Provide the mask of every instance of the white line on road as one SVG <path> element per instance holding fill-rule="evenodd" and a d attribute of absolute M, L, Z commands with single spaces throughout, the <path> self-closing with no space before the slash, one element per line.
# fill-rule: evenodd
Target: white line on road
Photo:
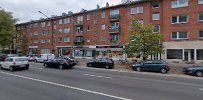
<path fill-rule="evenodd" d="M 85 74 L 82 75 L 89 76 L 101 78 L 113 79 L 111 78 L 113 77 L 108 77 L 97 75 Z"/>
<path fill-rule="evenodd" d="M 41 69 L 41 70 L 45 68 L 30 68 L 33 69 Z"/>
<path fill-rule="evenodd" d="M 61 84 L 48 81 L 44 80 L 37 79 L 29 77 L 19 75 L 15 74 L 14 74 L 3 72 L 0 73 L 4 74 L 17 77 L 20 78 L 26 79 L 30 80 L 44 83 L 53 85 L 62 87 L 67 88 L 69 88 L 75 90 L 86 92 L 90 93 L 104 96 L 117 99 L 122 100 L 133 100 L 131 99 L 130 99 L 122 97 L 111 95 L 100 92 L 98 92 L 90 90 L 80 88 L 66 85 Z"/>
<path fill-rule="evenodd" d="M 200 91 L 203 91 L 203 88 L 199 88 Z"/>

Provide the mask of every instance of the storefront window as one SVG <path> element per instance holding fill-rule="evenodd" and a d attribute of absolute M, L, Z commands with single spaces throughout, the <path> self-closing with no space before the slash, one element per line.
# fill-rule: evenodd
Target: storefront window
<path fill-rule="evenodd" d="M 168 49 L 167 52 L 167 59 L 182 59 L 182 54 L 183 50 L 181 49 Z"/>
<path fill-rule="evenodd" d="M 203 49 L 197 49 L 197 60 L 203 60 Z"/>
<path fill-rule="evenodd" d="M 83 50 L 75 50 L 74 52 L 74 56 L 79 57 L 83 57 L 83 52 L 84 54 Z"/>

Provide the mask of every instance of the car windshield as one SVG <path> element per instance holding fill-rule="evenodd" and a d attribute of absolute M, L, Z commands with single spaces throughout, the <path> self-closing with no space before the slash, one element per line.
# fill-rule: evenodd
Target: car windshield
<path fill-rule="evenodd" d="M 19 61 L 27 61 L 29 59 L 25 58 L 18 58 L 14 60 L 18 62 Z"/>

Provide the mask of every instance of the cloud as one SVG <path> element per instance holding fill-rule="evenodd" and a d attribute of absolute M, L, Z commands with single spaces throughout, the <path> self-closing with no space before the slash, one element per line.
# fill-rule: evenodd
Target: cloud
<path fill-rule="evenodd" d="M 114 5 L 120 3 L 120 0 L 1 0 L 0 7 L 8 11 L 13 12 L 15 18 L 17 18 L 21 21 L 18 22 L 26 22 L 32 20 L 36 20 L 40 18 L 41 17 L 45 17 L 39 13 L 38 12 L 38 11 L 42 11 L 44 13 L 49 16 L 54 15 L 62 15 L 60 14 L 64 12 L 66 13 L 69 11 L 78 12 L 83 8 L 88 10 L 95 9 L 97 4 L 98 4 L 101 6 L 105 6 L 106 2 L 109 2 L 110 5 Z"/>

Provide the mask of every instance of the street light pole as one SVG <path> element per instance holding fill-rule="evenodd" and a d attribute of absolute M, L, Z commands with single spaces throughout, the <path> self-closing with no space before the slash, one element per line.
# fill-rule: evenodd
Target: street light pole
<path fill-rule="evenodd" d="M 54 39 L 54 32 L 53 34 L 54 30 L 54 23 L 53 19 L 49 18 L 47 15 L 40 11 L 37 11 L 46 17 L 48 19 L 50 19 L 51 25 L 51 40 L 52 48 L 51 46 L 52 52 L 51 50 L 52 54 L 55 54 Z"/>

